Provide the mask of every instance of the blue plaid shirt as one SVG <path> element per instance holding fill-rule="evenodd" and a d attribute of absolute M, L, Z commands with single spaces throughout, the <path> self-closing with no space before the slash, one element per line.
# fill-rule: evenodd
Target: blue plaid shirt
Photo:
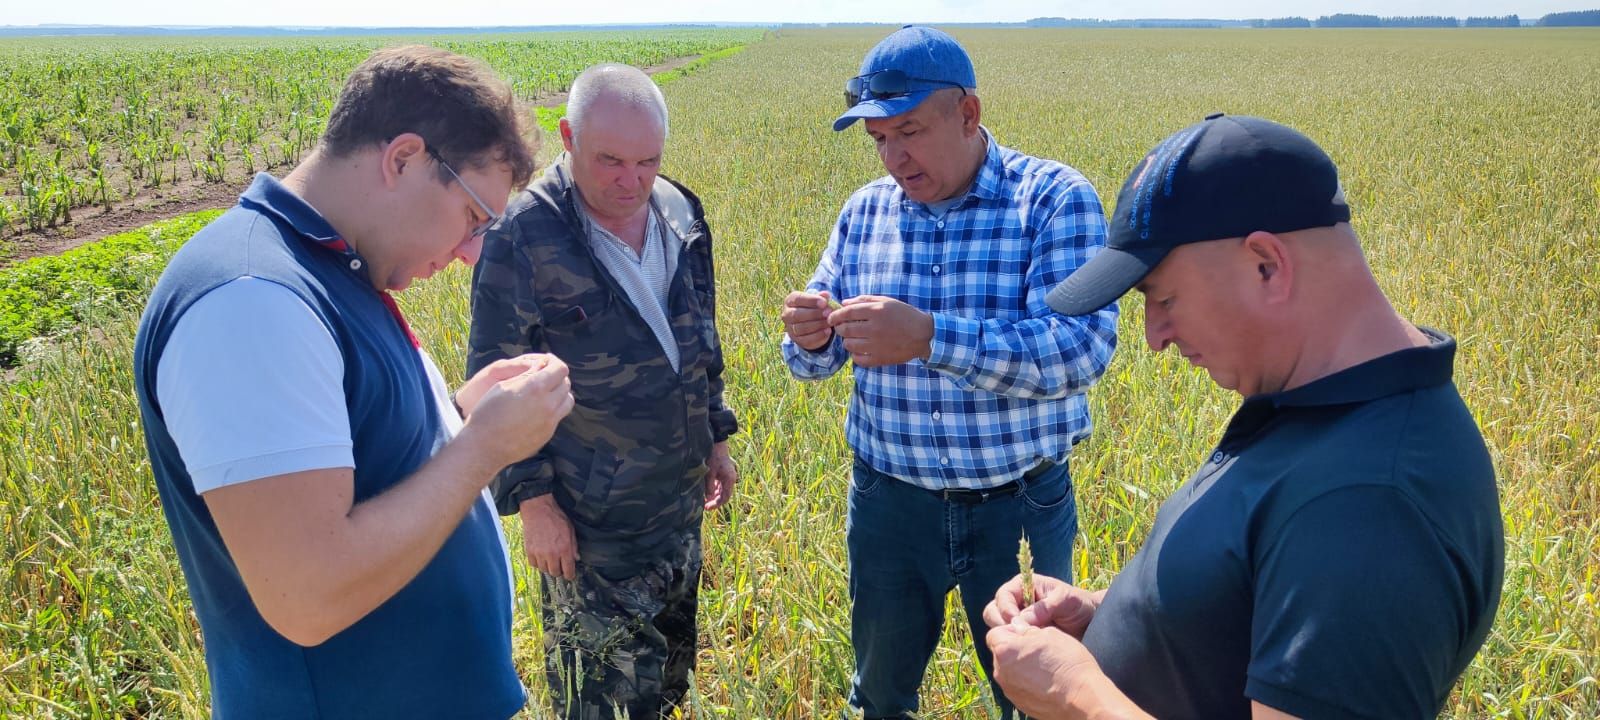
<path fill-rule="evenodd" d="M 1001 147 L 990 135 L 986 159 L 967 194 L 941 217 L 909 198 L 889 176 L 860 188 L 846 203 L 808 288 L 842 299 L 869 293 L 898 299 L 934 316 L 934 332 L 929 359 L 876 368 L 855 368 L 855 385 L 847 422 L 847 438 L 854 451 L 874 469 L 929 489 L 979 489 L 1008 483 L 1044 460 L 1064 463 L 1073 445 L 1091 432 L 1085 390 L 1102 375 L 1114 351 L 1117 309 L 1114 304 L 1086 317 L 1068 317 L 1053 312 L 1044 301 L 1048 291 L 1105 246 L 1106 225 L 1101 205 L 1091 184 L 1073 168 Z M 804 351 L 785 336 L 781 350 L 792 373 L 800 379 L 823 379 L 842 369 L 849 357 L 838 337 L 817 352 Z"/>

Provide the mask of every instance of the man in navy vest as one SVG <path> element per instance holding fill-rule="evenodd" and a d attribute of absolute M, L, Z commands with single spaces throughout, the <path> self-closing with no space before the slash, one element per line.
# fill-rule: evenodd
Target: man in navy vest
<path fill-rule="evenodd" d="M 407 717 L 506 718 L 520 711 L 526 699 L 510 653 L 511 587 L 505 544 L 486 486 L 501 468 L 537 452 L 572 405 L 565 364 L 547 355 L 523 355 L 483 368 L 452 396 L 389 295 L 457 260 L 471 264 L 513 189 L 527 183 L 535 164 L 509 87 L 479 62 L 433 48 L 406 47 L 376 51 L 347 80 L 316 151 L 282 180 L 260 174 L 234 207 L 200 232 L 175 256 L 151 295 L 135 344 L 135 376 L 153 472 L 204 637 L 215 717 Z"/>
<path fill-rule="evenodd" d="M 1332 160 L 1306 136 L 1272 121 L 1218 114 L 1168 137 L 1135 168 L 1119 194 L 1107 249 L 1050 292 L 1049 305 L 1067 315 L 1093 312 L 1134 287 L 1143 293 L 1146 340 L 1157 352 L 1169 346 L 1244 400 L 1204 465 L 1162 505 L 1146 542 L 1104 591 L 1091 592 L 1052 578 L 1037 577 L 1037 601 L 1022 609 L 1020 579 L 1006 584 L 985 611 L 997 682 L 1033 718 L 1434 718 L 1485 639 L 1498 606 L 1503 570 L 1503 530 L 1493 470 L 1483 438 L 1451 379 L 1456 342 L 1442 331 L 1414 325 L 1396 314 L 1366 264 Z"/>

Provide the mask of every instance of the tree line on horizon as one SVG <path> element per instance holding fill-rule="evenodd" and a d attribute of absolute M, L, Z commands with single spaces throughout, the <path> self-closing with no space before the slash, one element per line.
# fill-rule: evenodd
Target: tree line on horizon
<path fill-rule="evenodd" d="M 1333 28 L 1444 28 L 1467 27 L 1522 27 L 1525 23 L 1518 15 L 1490 16 L 1471 16 L 1464 19 L 1452 16 L 1413 16 L 1381 17 L 1376 15 L 1337 13 L 1312 19 L 1296 16 L 1266 19 L 1240 20 L 1180 19 L 1144 19 L 1122 20 L 1074 19 L 1058 17 L 1041 17 L 1028 20 L 1023 24 L 1030 27 L 1132 27 L 1137 28 L 1174 27 Z M 1542 27 L 1565 27 L 1600 26 L 1600 9 L 1592 10 L 1550 13 L 1526 25 Z"/>
<path fill-rule="evenodd" d="M 1451 16 L 1415 16 L 1385 17 L 1357 14 L 1336 14 L 1320 17 L 1313 21 L 1303 17 L 1289 17 L 1255 21 L 1255 27 L 1278 28 L 1284 27 L 1363 28 L 1395 27 L 1410 28 L 1498 27 L 1522 27 L 1522 21 L 1517 14 L 1483 17 L 1471 16 L 1464 20 Z M 1536 21 L 1532 25 L 1544 27 L 1600 26 L 1600 10 L 1549 13 Z"/>

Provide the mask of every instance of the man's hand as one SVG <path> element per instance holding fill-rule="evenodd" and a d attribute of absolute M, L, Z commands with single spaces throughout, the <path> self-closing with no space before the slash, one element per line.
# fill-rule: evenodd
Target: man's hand
<path fill-rule="evenodd" d="M 488 386 L 474 403 L 474 411 L 461 433 L 410 475 L 381 494 L 356 502 L 351 468 L 328 468 L 293 472 L 214 489 L 202 496 L 258 610 L 271 627 L 291 641 L 304 646 L 317 645 L 353 625 L 398 592 L 429 563 L 500 468 L 537 452 L 573 405 L 565 364 L 552 357 L 510 362 L 475 380 Z"/>
<path fill-rule="evenodd" d="M 495 384 L 532 370 L 543 368 L 553 356 L 542 354 L 526 354 L 515 357 L 498 360 L 484 367 L 458 389 L 453 397 L 465 417 L 471 415 L 484 394 Z"/>
<path fill-rule="evenodd" d="M 529 498 L 520 504 L 520 515 L 523 526 L 523 538 L 525 551 L 530 564 L 535 568 L 548 575 L 573 580 L 576 576 L 577 551 L 574 533 L 569 520 L 550 494 Z"/>
<path fill-rule="evenodd" d="M 1053 627 L 1041 628 L 1015 624 L 1003 624 L 989 630 L 986 641 L 993 654 L 994 679 L 1003 689 L 1007 698 L 1029 717 L 1044 720 L 1088 718 L 1110 710 L 1112 717 L 1148 717 L 1114 687 L 1081 641 Z"/>
<path fill-rule="evenodd" d="M 1036 602 L 1025 608 L 1021 607 L 1022 583 L 1020 575 L 1007 582 L 998 589 L 994 600 L 987 605 L 983 614 L 985 622 L 992 628 L 1012 624 L 1042 628 L 1053 627 L 1077 639 L 1081 639 L 1104 596 L 1104 591 L 1090 592 L 1055 578 L 1035 574 L 1034 583 Z"/>
<path fill-rule="evenodd" d="M 833 338 L 833 331 L 829 323 L 829 317 L 833 311 L 830 307 L 831 299 L 827 290 L 819 293 L 793 291 L 786 298 L 781 316 L 787 334 L 794 343 L 807 351 L 814 352 L 824 347 Z"/>
<path fill-rule="evenodd" d="M 738 479 L 738 470 L 732 458 L 726 440 L 713 445 L 711 456 L 707 461 L 708 467 L 706 482 L 706 497 L 704 507 L 707 511 L 713 510 L 727 503 L 730 499 Z"/>
<path fill-rule="evenodd" d="M 829 315 L 827 322 L 843 340 L 844 347 L 851 355 L 852 362 L 859 367 L 874 367 L 901 364 L 916 358 L 926 358 L 930 354 L 934 328 L 933 317 L 901 301 L 883 296 L 861 295 L 845 300 L 842 307 Z"/>
<path fill-rule="evenodd" d="M 497 370 L 492 365 L 485 368 L 467 384 L 471 385 L 485 374 L 511 373 L 521 367 L 521 371 L 506 379 L 491 383 L 477 400 L 465 399 L 472 403 L 467 422 L 458 439 L 470 442 L 475 452 L 500 468 L 534 455 L 550 438 L 560 420 L 566 416 L 573 406 L 567 365 L 554 356 L 523 356 L 537 359 Z"/>

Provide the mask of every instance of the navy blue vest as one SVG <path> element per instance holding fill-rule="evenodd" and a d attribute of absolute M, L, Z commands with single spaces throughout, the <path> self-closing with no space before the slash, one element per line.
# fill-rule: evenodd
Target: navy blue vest
<path fill-rule="evenodd" d="M 415 717 L 509 717 L 524 705 L 524 694 L 511 660 L 508 575 L 495 515 L 478 502 L 432 560 L 413 581 L 363 619 L 315 648 L 297 646 L 269 627 L 255 609 L 204 501 L 198 496 L 164 422 L 156 387 L 157 365 L 169 336 L 185 310 L 208 291 L 244 275 L 280 283 L 305 301 L 333 335 L 345 363 L 344 390 L 353 438 L 355 502 L 371 498 L 409 477 L 448 440 L 410 331 L 369 282 L 363 260 L 340 241 L 322 216 L 270 176 L 260 174 L 236 206 L 198 233 L 176 254 L 154 290 L 141 322 L 135 348 L 135 377 L 152 470 L 203 633 L 216 718 Z"/>

